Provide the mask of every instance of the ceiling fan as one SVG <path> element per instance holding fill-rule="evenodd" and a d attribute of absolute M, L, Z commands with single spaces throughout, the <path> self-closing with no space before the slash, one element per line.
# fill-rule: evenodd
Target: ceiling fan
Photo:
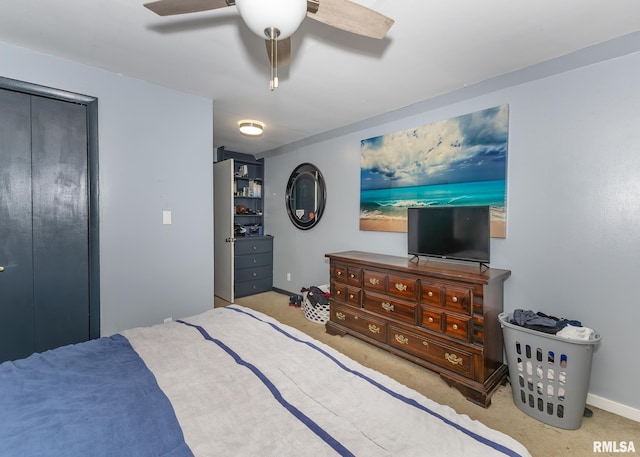
<path fill-rule="evenodd" d="M 277 68 L 289 64 L 291 53 L 291 44 L 290 37 L 298 28 L 305 16 L 335 28 L 371 38 L 382 39 L 393 24 L 393 20 L 373 10 L 348 0 L 158 0 L 143 5 L 160 16 L 167 16 L 199 12 L 232 6 L 236 6 L 243 20 L 251 30 L 261 38 L 266 38 L 267 52 L 271 65 L 270 89 L 274 90 L 278 85 Z"/>

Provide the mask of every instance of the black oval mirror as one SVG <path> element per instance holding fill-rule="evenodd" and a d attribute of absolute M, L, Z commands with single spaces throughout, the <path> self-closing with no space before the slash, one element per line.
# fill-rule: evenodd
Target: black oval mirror
<path fill-rule="evenodd" d="M 324 179 L 321 173 L 317 167 L 309 163 L 303 163 L 296 168 L 291 174 L 286 188 L 285 201 L 286 206 L 289 217 L 294 225 L 300 229 L 306 230 L 315 226 L 319 221 L 322 215 L 326 201 L 326 191 Z"/>

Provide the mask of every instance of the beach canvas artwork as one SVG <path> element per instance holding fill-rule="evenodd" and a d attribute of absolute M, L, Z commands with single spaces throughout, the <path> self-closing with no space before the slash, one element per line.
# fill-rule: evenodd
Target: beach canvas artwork
<path fill-rule="evenodd" d="M 479 205 L 489 205 L 491 214 L 491 237 L 506 238 L 506 193 L 509 108 L 506 104 L 420 127 L 362 140 L 361 148 L 360 230 L 407 232 L 407 208 L 424 206 Z"/>

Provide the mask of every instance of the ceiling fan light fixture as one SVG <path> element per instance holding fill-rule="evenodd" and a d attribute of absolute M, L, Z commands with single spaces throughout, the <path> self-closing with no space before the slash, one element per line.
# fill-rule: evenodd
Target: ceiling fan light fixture
<path fill-rule="evenodd" d="M 278 40 L 284 39 L 290 37 L 298 28 L 305 17 L 307 9 L 307 0 L 236 0 L 236 6 L 243 20 L 249 28 L 259 37 L 264 38 L 268 30 L 275 29 L 279 30 Z"/>
<path fill-rule="evenodd" d="M 256 120 L 241 120 L 238 124 L 240 132 L 245 135 L 250 136 L 259 136 L 263 134 L 264 128 L 264 123 Z"/>

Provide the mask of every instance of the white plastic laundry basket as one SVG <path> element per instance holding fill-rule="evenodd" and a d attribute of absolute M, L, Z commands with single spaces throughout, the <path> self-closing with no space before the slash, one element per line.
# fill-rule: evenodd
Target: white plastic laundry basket
<path fill-rule="evenodd" d="M 503 331 L 504 343 L 513 395 L 514 402 L 519 409 L 544 423 L 564 429 L 578 429 L 582 423 L 590 379 L 593 349 L 602 337 L 596 333 L 588 340 L 574 340 L 525 328 L 511 323 L 512 318 L 511 314 L 501 313 L 498 317 Z"/>

